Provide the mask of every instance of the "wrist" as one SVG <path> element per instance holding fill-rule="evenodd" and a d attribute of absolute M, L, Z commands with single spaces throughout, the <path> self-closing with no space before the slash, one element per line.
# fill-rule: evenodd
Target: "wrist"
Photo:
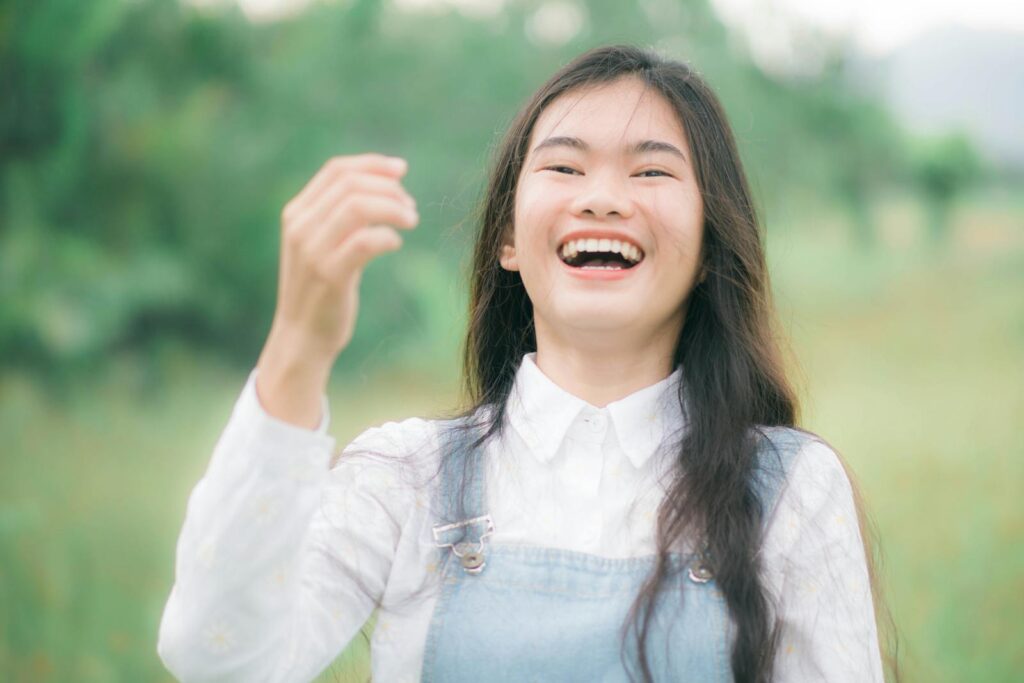
<path fill-rule="evenodd" d="M 295 331 L 274 321 L 259 359 L 258 364 L 272 369 L 283 374 L 294 374 L 312 378 L 322 378 L 325 387 L 329 375 L 337 354 L 329 352 L 318 341 L 303 333 Z"/>
<path fill-rule="evenodd" d="M 279 331 L 272 331 L 257 363 L 256 389 L 259 400 L 265 411 L 276 418 L 306 428 L 315 429 L 322 420 L 322 397 L 326 390 L 334 359 L 316 351 L 302 341 Z"/>

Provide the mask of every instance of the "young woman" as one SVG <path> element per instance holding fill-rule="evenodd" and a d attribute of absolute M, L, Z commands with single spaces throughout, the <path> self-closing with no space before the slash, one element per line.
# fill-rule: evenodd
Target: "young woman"
<path fill-rule="evenodd" d="M 168 668 L 183 680 L 306 681 L 325 669 L 379 607 L 372 643 L 372 669 L 377 681 L 883 681 L 869 567 L 853 488 L 836 453 L 819 439 L 794 427 L 797 409 L 776 345 L 760 227 L 728 123 L 713 92 L 688 66 L 621 45 L 587 52 L 553 76 L 521 110 L 495 157 L 475 247 L 465 365 L 470 408 L 451 419 L 409 419 L 364 431 L 332 464 L 325 389 L 331 368 L 353 335 L 360 275 L 368 260 L 401 246 L 399 231 L 416 225 L 415 203 L 401 185 L 405 161 L 373 154 L 332 159 L 284 209 L 278 304 L 270 335 L 203 477 L 192 493 L 178 548 L 175 584 L 163 615 L 158 650 Z"/>

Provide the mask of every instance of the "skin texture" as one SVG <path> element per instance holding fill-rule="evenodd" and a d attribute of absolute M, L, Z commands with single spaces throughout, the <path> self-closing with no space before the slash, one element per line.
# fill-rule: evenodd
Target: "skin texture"
<path fill-rule="evenodd" d="M 614 82 L 563 94 L 547 107 L 534 126 L 516 193 L 514 228 L 498 259 L 504 269 L 519 272 L 533 305 L 539 368 L 561 387 L 599 407 L 665 378 L 673 368 L 672 357 L 685 316 L 686 302 L 700 275 L 704 208 L 694 172 L 685 131 L 667 100 L 629 76 Z M 568 272 L 556 253 L 568 232 L 609 229 L 625 233 L 644 251 L 644 260 L 624 278 L 616 280 L 581 279 Z M 636 143 L 649 140 L 668 143 L 681 152 L 682 156 L 666 151 L 630 151 Z M 562 144 L 536 149 L 546 139 L 563 136 L 580 139 L 588 149 Z"/>

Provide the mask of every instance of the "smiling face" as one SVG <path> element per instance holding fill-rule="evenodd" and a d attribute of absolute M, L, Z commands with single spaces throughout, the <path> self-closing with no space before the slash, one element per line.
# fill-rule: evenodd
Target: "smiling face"
<path fill-rule="evenodd" d="M 543 335 L 551 333 L 567 339 L 582 333 L 601 333 L 602 338 L 650 339 L 652 335 L 677 337 L 682 327 L 686 300 L 698 278 L 703 230 L 703 207 L 686 135 L 671 105 L 656 91 L 632 76 L 614 82 L 565 93 L 553 101 L 542 113 L 534 126 L 516 191 L 513 234 L 499 256 L 502 268 L 519 272 L 533 306 L 539 345 Z"/>

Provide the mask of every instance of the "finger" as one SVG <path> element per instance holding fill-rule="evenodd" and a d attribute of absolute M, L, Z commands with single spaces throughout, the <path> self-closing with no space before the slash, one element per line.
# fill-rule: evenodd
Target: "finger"
<path fill-rule="evenodd" d="M 295 213 L 298 208 L 304 206 L 317 196 L 338 176 L 351 171 L 360 171 L 395 178 L 401 178 L 407 172 L 408 164 L 405 159 L 376 153 L 369 153 L 357 155 L 331 157 L 314 176 L 285 207 L 283 214 Z"/>
<path fill-rule="evenodd" d="M 332 251 L 325 260 L 324 267 L 330 273 L 353 275 L 362 270 L 370 260 L 379 255 L 399 249 L 403 242 L 402 237 L 396 229 L 388 226 L 373 225 L 364 227 L 359 230 Z"/>
<path fill-rule="evenodd" d="M 332 157 L 321 168 L 310 182 L 285 207 L 285 214 L 294 213 L 314 200 L 338 178 L 350 173 L 357 172 L 372 173 L 397 179 L 404 175 L 408 166 L 406 160 L 396 157 L 390 157 L 375 153 L 361 155 Z"/>
<path fill-rule="evenodd" d="M 358 195 L 347 197 L 335 206 L 327 217 L 309 237 L 309 250 L 314 254 L 330 250 L 350 237 L 349 236 L 370 225 L 388 225 L 411 230 L 419 221 L 418 213 L 406 204 L 393 198 L 376 195 Z"/>
<path fill-rule="evenodd" d="M 348 173 L 338 178 L 331 184 L 301 213 L 295 216 L 295 220 L 301 222 L 312 220 L 325 220 L 332 210 L 348 196 L 374 195 L 393 198 L 415 209 L 416 203 L 413 197 L 403 188 L 398 180 L 378 175 L 363 173 Z"/>

